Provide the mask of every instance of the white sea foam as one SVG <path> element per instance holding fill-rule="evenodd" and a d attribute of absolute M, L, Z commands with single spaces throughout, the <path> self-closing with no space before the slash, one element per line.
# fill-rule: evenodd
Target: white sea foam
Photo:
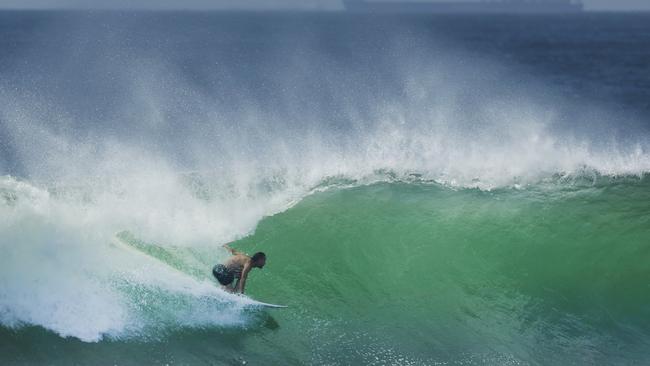
<path fill-rule="evenodd" d="M 241 313 L 247 299 L 234 298 L 217 288 L 215 283 L 197 280 L 145 255 L 113 245 L 117 231 L 127 228 L 163 244 L 188 245 L 216 245 L 252 229 L 261 215 L 261 208 L 249 205 L 250 211 L 226 208 L 215 202 L 211 213 L 208 207 L 211 203 L 191 197 L 185 186 L 179 185 L 173 193 L 169 182 L 158 186 L 155 182 L 165 178 L 160 174 L 156 176 L 146 175 L 152 180 L 148 191 L 132 185 L 132 191 L 120 189 L 99 194 L 84 187 L 75 187 L 54 192 L 7 176 L 0 178 L 0 238 L 0 321 L 5 325 L 14 327 L 30 324 L 40 325 L 64 336 L 73 336 L 86 341 L 96 341 L 104 336 L 121 337 L 141 334 L 146 330 L 179 327 L 229 326 L 245 324 L 245 319 Z"/>

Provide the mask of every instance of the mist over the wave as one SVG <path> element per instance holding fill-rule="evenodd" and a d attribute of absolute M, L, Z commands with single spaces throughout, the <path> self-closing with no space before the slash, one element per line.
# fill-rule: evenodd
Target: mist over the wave
<path fill-rule="evenodd" d="M 317 27 L 299 35 L 281 26 L 261 29 L 268 37 L 237 40 L 217 37 L 208 17 L 196 16 L 196 23 L 173 36 L 164 36 L 164 23 L 176 20 L 173 15 L 125 14 L 100 17 L 87 16 L 70 24 L 51 22 L 49 40 L 33 39 L 14 59 L 6 60 L 7 74 L 2 86 L 3 173 L 41 180 L 82 179 L 89 176 L 124 176 L 159 164 L 172 170 L 210 172 L 234 179 L 234 175 L 263 176 L 273 171 L 300 177 L 314 176 L 308 187 L 328 176 L 344 175 L 361 176 L 379 170 L 421 174 L 450 184 L 471 185 L 478 180 L 485 187 L 513 184 L 513 179 L 528 178 L 533 182 L 550 174 L 570 174 L 585 168 L 608 174 L 638 174 L 647 170 L 647 131 L 625 116 L 591 105 L 574 105 L 536 79 L 512 72 L 513 65 L 500 65 L 470 52 L 453 48 L 448 42 L 425 39 L 411 33 L 408 25 L 388 30 L 378 26 L 341 36 Z M 44 64 L 42 54 L 56 48 L 58 52 Z M 201 36 L 198 49 L 186 41 Z"/>

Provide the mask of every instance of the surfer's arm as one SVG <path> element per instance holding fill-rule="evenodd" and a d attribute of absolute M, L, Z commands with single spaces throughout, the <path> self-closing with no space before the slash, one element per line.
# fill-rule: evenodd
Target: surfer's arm
<path fill-rule="evenodd" d="M 227 250 L 233 255 L 244 254 L 234 249 L 229 246 L 229 243 L 227 243 L 222 246 Z"/>
<path fill-rule="evenodd" d="M 252 268 L 250 262 L 245 264 L 242 270 L 242 272 L 239 280 L 238 280 L 235 292 L 237 292 L 243 294 L 244 292 L 246 282 L 248 274 Z"/>

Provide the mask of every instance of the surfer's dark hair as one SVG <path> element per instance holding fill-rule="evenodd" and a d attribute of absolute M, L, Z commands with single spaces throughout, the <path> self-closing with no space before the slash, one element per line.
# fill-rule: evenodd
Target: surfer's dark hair
<path fill-rule="evenodd" d="M 265 260 L 266 256 L 265 253 L 261 252 L 256 252 L 251 258 L 251 259 L 253 262 L 257 262 L 259 260 L 264 258 Z"/>

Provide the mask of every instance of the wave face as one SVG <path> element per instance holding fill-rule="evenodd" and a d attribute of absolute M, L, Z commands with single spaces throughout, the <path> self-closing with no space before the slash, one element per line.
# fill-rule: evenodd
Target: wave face
<path fill-rule="evenodd" d="M 650 338 L 647 280 L 650 270 L 648 256 L 650 181 L 620 179 L 600 185 L 538 187 L 524 191 L 507 189 L 488 192 L 476 190 L 454 190 L 437 185 L 392 183 L 324 193 L 310 197 L 288 211 L 262 221 L 255 234 L 240 244 L 251 251 L 264 247 L 269 252 L 273 270 L 250 283 L 261 296 L 294 299 L 306 313 L 298 316 L 299 329 L 317 329 L 306 334 L 312 343 L 322 341 L 324 333 L 332 336 L 316 351 L 317 363 L 364 364 L 376 357 L 384 364 L 403 364 L 399 357 L 417 364 L 466 362 L 472 364 L 620 364 L 644 362 Z M 292 334 L 298 344 L 303 333 Z M 286 314 L 279 313 L 280 324 Z"/>
<path fill-rule="evenodd" d="M 563 92 L 533 79 L 520 69 L 507 67 L 436 38 L 427 19 L 399 19 L 394 22 L 337 15 L 276 15 L 69 13 L 0 14 L 18 33 L 11 33 L 18 41 L 0 57 L 0 265 L 0 352 L 0 362 L 36 364 L 49 354 L 51 363 L 95 363 L 101 359 L 127 364 L 170 363 L 249 362 L 339 364 L 429 364 L 437 362 L 480 364 L 553 364 L 567 358 L 575 363 L 640 362 L 648 345 L 647 300 L 648 183 L 650 138 L 644 117 L 582 99 L 570 101 Z M 265 250 L 270 264 L 250 281 L 250 293 L 259 300 L 289 304 L 291 310 L 270 315 L 255 308 L 248 299 L 230 296 L 216 287 L 209 270 L 227 256 L 220 244 L 231 241 L 248 250 Z M 643 26 L 636 17 L 625 24 Z M 44 350 L 29 350 L 42 342 Z"/>

